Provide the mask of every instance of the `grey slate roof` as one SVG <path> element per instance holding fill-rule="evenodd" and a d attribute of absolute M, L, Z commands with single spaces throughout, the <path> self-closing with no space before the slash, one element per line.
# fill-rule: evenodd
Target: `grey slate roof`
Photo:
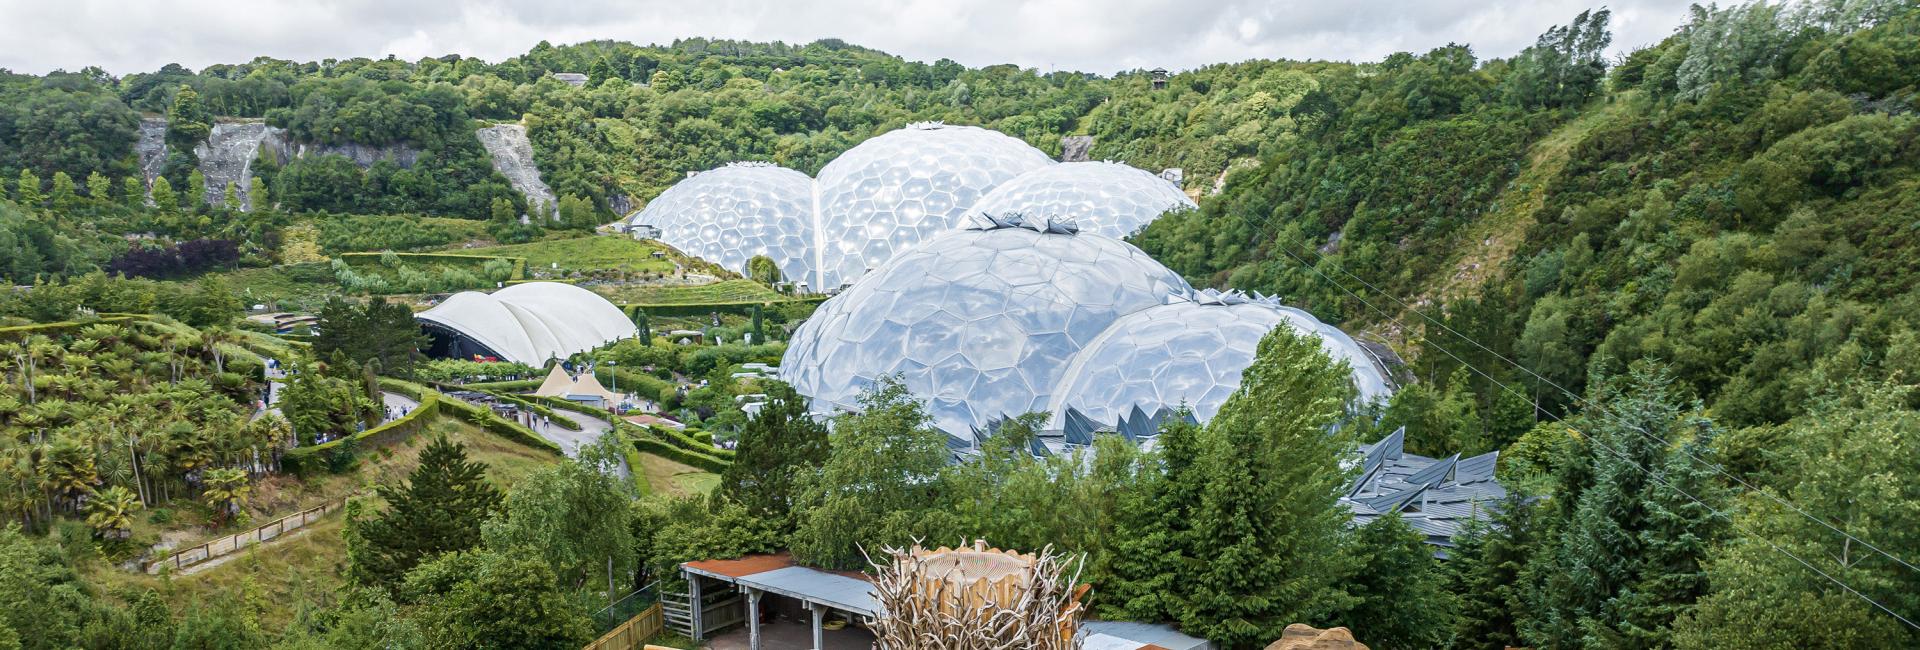
<path fill-rule="evenodd" d="M 1343 503 L 1353 512 L 1356 524 L 1363 525 L 1381 516 L 1396 514 L 1427 538 L 1428 543 L 1438 547 L 1437 553 L 1444 558 L 1454 539 L 1473 520 L 1487 521 L 1507 493 L 1494 477 L 1498 451 L 1463 459 L 1458 454 L 1444 459 L 1435 459 L 1404 452 L 1405 431 L 1401 428 L 1381 440 L 1359 448 L 1361 468 Z"/>

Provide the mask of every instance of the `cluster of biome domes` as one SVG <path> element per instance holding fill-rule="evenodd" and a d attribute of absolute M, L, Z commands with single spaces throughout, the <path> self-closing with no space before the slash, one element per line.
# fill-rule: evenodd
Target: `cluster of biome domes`
<path fill-rule="evenodd" d="M 1116 238 L 1126 236 L 1166 212 L 1196 207 L 1174 184 L 1150 172 L 1114 162 L 1057 163 L 1022 140 L 979 127 L 918 123 L 871 138 L 825 164 L 816 180 L 800 172 L 766 163 L 735 163 L 693 175 L 664 191 L 630 220 L 631 225 L 657 227 L 662 242 L 739 273 L 755 255 L 771 258 L 786 279 L 818 291 L 835 291 L 925 239 L 959 228 L 965 216 L 987 213 L 1043 215 L 1075 219 L 1081 228 Z"/>
<path fill-rule="evenodd" d="M 1390 392 L 1385 375 L 1367 351 L 1344 333 L 1304 312 L 1263 296 L 1193 289 L 1186 281 L 1136 247 L 1107 234 L 1080 230 L 1072 221 L 979 214 L 964 228 L 942 232 L 898 253 L 824 304 L 796 331 L 782 361 L 782 376 L 823 413 L 857 410 L 859 396 L 882 377 L 895 376 L 926 405 L 935 426 L 957 438 L 969 440 L 1005 418 L 1032 412 L 1049 413 L 1052 428 L 1068 428 L 1068 420 L 1112 427 L 1182 409 L 1198 420 L 1208 420 L 1238 387 L 1241 372 L 1254 361 L 1256 344 L 1273 328 L 1284 326 L 1316 336 L 1330 356 L 1349 365 L 1359 400 L 1376 400 Z"/>

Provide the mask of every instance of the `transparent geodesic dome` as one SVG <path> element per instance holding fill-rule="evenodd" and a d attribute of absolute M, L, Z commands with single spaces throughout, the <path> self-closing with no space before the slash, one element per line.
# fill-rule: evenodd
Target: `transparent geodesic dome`
<path fill-rule="evenodd" d="M 1178 301 L 1123 316 L 1075 356 L 1065 371 L 1049 405 L 1053 427 L 1062 426 L 1066 410 L 1072 406 L 1097 424 L 1113 424 L 1137 406 L 1145 413 L 1186 405 L 1201 422 L 1209 420 L 1239 387 L 1242 372 L 1254 361 L 1259 341 L 1272 329 L 1283 325 L 1317 336 L 1330 356 L 1351 366 L 1352 379 L 1362 402 L 1383 398 L 1390 392 L 1384 376 L 1370 357 L 1350 336 L 1305 312 L 1266 300 L 1209 292 L 1201 292 L 1195 301 Z"/>
<path fill-rule="evenodd" d="M 1035 214 L 1074 220 L 1081 230 L 1118 238 L 1127 236 L 1168 211 L 1197 208 L 1196 204 L 1172 183 L 1150 172 L 1117 162 L 1074 162 L 1051 165 L 1033 170 L 1003 183 L 985 196 L 968 211 L 969 215 Z"/>
<path fill-rule="evenodd" d="M 920 123 L 869 139 L 826 164 L 818 175 L 818 289 L 827 290 L 853 280 L 911 246 L 935 234 L 953 229 L 965 211 L 998 185 L 1025 172 L 1052 164 L 1046 155 L 1016 138 L 978 127 Z"/>
<path fill-rule="evenodd" d="M 764 254 L 775 262 L 784 277 L 796 281 L 812 281 L 815 245 L 811 179 L 800 172 L 764 163 L 735 163 L 694 175 L 668 188 L 633 218 L 632 223 L 657 226 L 662 241 L 686 253 L 744 274 L 748 259 Z"/>
<path fill-rule="evenodd" d="M 1003 224 L 945 232 L 903 252 L 820 307 L 794 335 L 782 361 L 782 375 L 822 413 L 852 407 L 860 393 L 880 377 L 899 373 L 910 391 L 926 400 L 937 427 L 962 436 L 993 418 L 1043 410 L 1070 358 L 1123 315 L 1165 303 L 1172 296 L 1190 296 L 1192 290 L 1182 278 L 1138 249 L 1117 239 L 1089 233 L 1053 232 Z"/>

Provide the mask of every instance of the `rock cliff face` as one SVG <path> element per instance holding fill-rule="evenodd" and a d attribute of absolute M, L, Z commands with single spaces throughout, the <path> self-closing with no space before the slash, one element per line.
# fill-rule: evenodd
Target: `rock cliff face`
<path fill-rule="evenodd" d="M 493 168 L 507 178 L 511 186 L 522 194 L 533 211 L 535 205 L 544 206 L 549 213 L 557 212 L 557 201 L 550 187 L 544 183 L 533 159 L 533 151 L 524 126 L 516 124 L 502 124 L 477 130 L 476 135 L 490 156 Z"/>
<path fill-rule="evenodd" d="M 1090 151 L 1094 141 L 1093 135 L 1072 135 L 1062 137 L 1062 147 L 1061 162 L 1087 162 L 1090 158 Z"/>
<path fill-rule="evenodd" d="M 417 162 L 420 151 L 408 143 L 374 146 L 355 143 L 337 144 L 323 144 L 296 142 L 289 138 L 284 130 L 271 127 L 261 143 L 265 150 L 275 156 L 276 160 L 284 162 L 299 158 L 328 155 L 342 155 L 364 169 L 381 160 L 388 160 L 402 168 L 412 168 Z"/>
<path fill-rule="evenodd" d="M 620 216 L 624 220 L 630 218 L 643 207 L 636 204 L 633 198 L 624 192 L 615 191 L 606 197 L 611 211 Z"/>
<path fill-rule="evenodd" d="M 253 210 L 250 186 L 252 163 L 263 153 L 283 163 L 299 158 L 328 155 L 342 155 L 364 169 L 384 159 L 406 169 L 416 165 L 421 151 L 410 144 L 375 146 L 356 144 L 322 144 L 294 142 L 285 129 L 270 126 L 259 120 L 216 122 L 208 140 L 195 148 L 200 170 L 206 181 L 206 196 L 209 204 L 219 205 L 229 184 L 234 185 L 243 210 Z M 532 204 L 546 205 L 550 213 L 557 213 L 557 201 L 551 188 L 545 184 L 533 159 L 533 151 L 523 126 L 508 123 L 478 130 L 476 136 L 488 152 L 493 166 Z M 153 180 L 160 175 L 168 154 L 166 140 L 167 120 L 163 117 L 143 117 L 140 123 L 135 148 L 145 184 L 150 189 Z M 632 201 L 620 193 L 608 198 L 617 212 L 626 213 Z"/>
<path fill-rule="evenodd" d="M 149 188 L 153 180 L 160 174 L 168 152 L 165 137 L 168 123 L 165 117 L 143 117 L 138 128 L 138 138 L 135 145 L 144 182 Z"/>
<path fill-rule="evenodd" d="M 199 170 L 205 178 L 207 202 L 218 206 L 224 199 L 224 193 L 229 184 L 236 188 L 241 209 L 251 211 L 253 207 L 250 193 L 251 165 L 257 156 L 263 141 L 284 131 L 267 125 L 263 122 L 223 122 L 214 125 L 208 141 L 194 149 L 199 161 Z"/>

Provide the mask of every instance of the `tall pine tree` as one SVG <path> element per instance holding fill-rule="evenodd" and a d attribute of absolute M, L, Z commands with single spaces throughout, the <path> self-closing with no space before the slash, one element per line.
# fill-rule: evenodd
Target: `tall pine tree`
<path fill-rule="evenodd" d="M 1382 516 L 1354 531 L 1351 546 L 1358 566 L 1356 573 L 1347 580 L 1347 591 L 1359 601 L 1335 620 L 1341 624 L 1361 631 L 1370 646 L 1389 648 L 1435 648 L 1443 645 L 1453 630 L 1454 600 L 1445 589 L 1446 578 L 1424 537 L 1398 516 Z"/>
<path fill-rule="evenodd" d="M 1155 452 L 1144 457 L 1140 471 L 1146 475 L 1131 488 L 1116 497 L 1116 533 L 1112 538 L 1108 573 L 1097 581 L 1103 588 L 1095 595 L 1102 617 L 1119 620 L 1174 621 L 1183 610 L 1179 596 L 1180 579 L 1193 573 L 1193 565 L 1181 545 L 1189 530 L 1189 520 L 1198 504 L 1198 491 L 1191 471 L 1197 460 L 1199 427 L 1180 418 L 1173 419 L 1156 439 Z"/>
<path fill-rule="evenodd" d="M 1194 470 L 1202 491 L 1183 555 L 1204 563 L 1195 574 L 1180 581 L 1185 590 L 1181 622 L 1188 632 L 1202 635 L 1229 649 L 1259 647 L 1278 638 L 1288 624 L 1318 621 L 1351 606 L 1352 600 L 1337 583 L 1351 572 L 1349 558 L 1340 545 L 1350 514 L 1338 504 L 1349 479 L 1341 461 L 1353 450 L 1348 436 L 1335 427 L 1345 413 L 1352 390 L 1347 369 L 1331 360 L 1315 337 L 1279 327 L 1261 341 L 1255 362 L 1243 373 L 1241 386 L 1204 430 L 1202 452 Z"/>
<path fill-rule="evenodd" d="M 1586 486 L 1564 485 L 1554 499 L 1570 506 L 1539 558 L 1541 565 L 1531 570 L 1537 581 L 1525 635 L 1533 645 L 1558 648 L 1578 647 L 1601 642 L 1608 605 L 1641 575 L 1646 553 L 1642 532 L 1650 527 L 1648 509 L 1653 490 L 1665 489 L 1649 480 L 1650 472 L 1658 471 L 1668 452 L 1661 440 L 1672 440 L 1682 421 L 1681 403 L 1665 370 L 1645 362 L 1634 364 L 1627 374 L 1597 387 L 1595 401 L 1602 406 L 1589 411 L 1575 430 L 1586 435 L 1583 449 L 1591 474 Z"/>
<path fill-rule="evenodd" d="M 486 465 L 468 460 L 464 447 L 441 436 L 428 443 L 405 486 L 381 486 L 378 490 L 388 509 L 369 520 L 354 522 L 349 539 L 350 576 L 365 585 L 394 586 L 415 567 L 442 554 L 471 548 L 481 543 L 480 523 L 501 505 L 501 492 L 485 481 Z"/>
<path fill-rule="evenodd" d="M 1522 645 L 1517 617 L 1526 607 L 1521 577 L 1535 543 L 1534 505 L 1517 490 L 1500 504 L 1488 525 L 1471 523 L 1449 561 L 1452 583 L 1449 590 L 1457 598 L 1452 647 L 1462 649 L 1498 649 Z"/>
<path fill-rule="evenodd" d="M 802 473 L 809 472 L 826 462 L 829 449 L 827 427 L 811 417 L 805 400 L 786 384 L 774 381 L 766 390 L 768 402 L 742 430 L 734 462 L 722 473 L 720 490 L 723 496 L 746 506 L 753 514 L 779 520 L 783 529 L 789 528 L 796 483 Z"/>

